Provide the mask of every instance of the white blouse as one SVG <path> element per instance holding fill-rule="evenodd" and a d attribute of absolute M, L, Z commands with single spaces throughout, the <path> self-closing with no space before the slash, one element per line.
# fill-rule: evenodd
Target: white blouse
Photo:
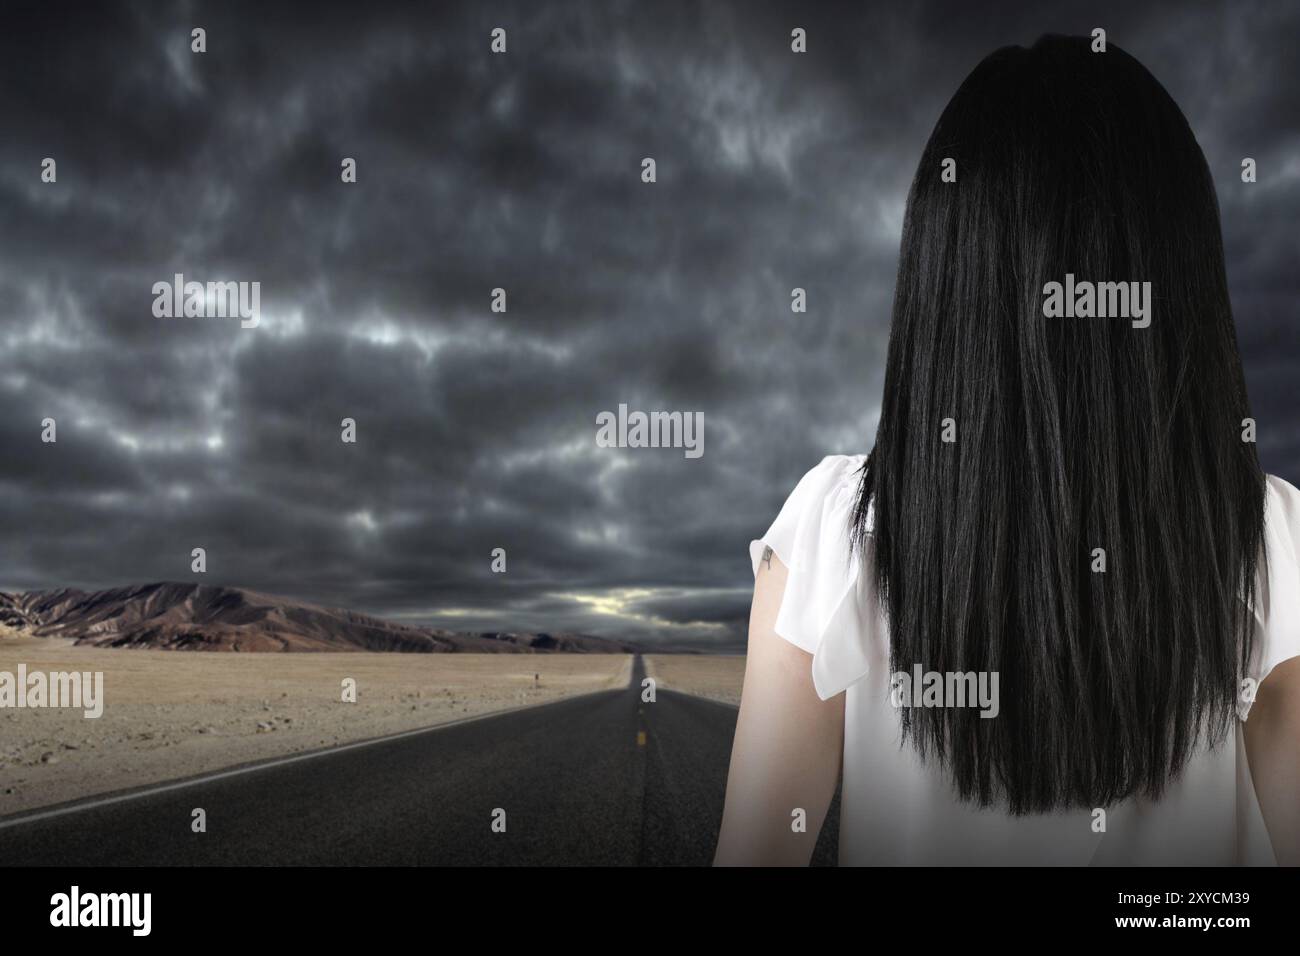
<path fill-rule="evenodd" d="M 811 654 L 812 681 L 822 700 L 846 691 L 839 852 L 840 865 L 1088 865 L 1272 865 L 1276 864 L 1249 773 L 1241 726 L 1219 748 L 1198 752 L 1157 802 L 1137 796 L 1106 808 L 1105 831 L 1096 833 L 1093 810 L 1085 809 L 1017 817 L 957 800 L 943 772 L 920 761 L 911 746 L 902 746 L 899 717 L 891 701 L 888 636 L 872 573 L 864 573 L 848 538 L 864 456 L 828 456 L 801 479 L 766 534 L 749 545 L 755 575 L 765 546 L 770 547 L 789 570 L 775 629 L 780 636 Z M 1261 682 L 1276 664 L 1300 654 L 1300 491 L 1280 478 L 1267 476 L 1265 539 L 1267 574 L 1261 572 L 1256 602 L 1257 638 L 1248 674 Z M 1239 718 L 1245 721 L 1250 704 L 1239 704 Z M 871 560 L 872 538 L 867 537 L 866 560 Z"/>

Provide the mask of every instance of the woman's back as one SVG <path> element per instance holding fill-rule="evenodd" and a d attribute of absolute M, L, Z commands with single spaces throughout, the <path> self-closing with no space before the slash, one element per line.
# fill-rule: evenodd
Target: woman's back
<path fill-rule="evenodd" d="M 902 693 L 891 669 L 888 627 L 877 602 L 874 574 L 849 546 L 849 532 L 865 456 L 830 456 L 808 473 L 792 493 L 768 532 L 749 546 L 756 574 L 768 547 L 788 571 L 775 629 L 779 636 L 812 655 L 811 672 L 817 694 L 825 700 L 845 692 L 839 862 L 844 865 L 1262 865 L 1276 862 L 1247 764 L 1243 727 L 1237 726 L 1220 746 L 1200 746 L 1158 799 L 1135 795 L 1110 805 L 1011 816 L 1005 807 L 979 807 L 959 798 L 941 767 L 924 761 L 901 741 L 898 710 L 902 705 L 924 706 L 923 678 Z M 1261 562 L 1256 614 L 1259 632 L 1247 676 L 1258 686 L 1277 664 L 1300 655 L 1300 491 L 1278 477 L 1268 477 L 1265 530 L 1266 562 Z M 967 705 L 997 720 L 997 685 L 969 683 Z M 1237 713 L 1244 722 L 1252 703 L 1243 697 Z"/>
<path fill-rule="evenodd" d="M 924 150 L 906 204 L 879 421 L 869 456 L 829 458 L 805 477 L 752 557 L 757 577 L 747 666 L 719 855 L 774 823 L 791 800 L 819 825 L 843 760 L 842 844 L 844 862 L 1254 862 L 1262 859 L 1259 818 L 1247 773 L 1241 719 L 1263 676 L 1299 643 L 1296 490 L 1262 472 L 1234 327 L 1213 179 L 1194 135 L 1173 99 L 1142 65 L 1112 44 L 1098 49 L 1085 38 L 1045 36 L 1030 48 L 999 49 L 975 67 L 944 110 Z M 1260 799 L 1290 843 L 1300 797 L 1300 715 L 1288 713 L 1260 750 L 1269 774 Z M 767 834 L 776 858 L 801 858 L 798 841 Z"/>

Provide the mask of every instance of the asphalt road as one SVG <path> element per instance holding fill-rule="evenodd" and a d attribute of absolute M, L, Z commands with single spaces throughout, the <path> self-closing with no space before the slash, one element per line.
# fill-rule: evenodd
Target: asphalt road
<path fill-rule="evenodd" d="M 0 865 L 709 865 L 714 851 L 737 712 L 733 707 L 661 689 L 654 704 L 640 702 L 641 659 L 637 658 L 630 686 L 334 752 L 101 805 L 96 797 L 74 812 L 26 821 L 0 821 Z M 820 836 L 814 864 L 834 864 L 837 804 Z M 206 833 L 191 832 L 193 809 L 206 811 Z M 496 809 L 505 810 L 505 833 L 493 832 L 492 821 Z"/>

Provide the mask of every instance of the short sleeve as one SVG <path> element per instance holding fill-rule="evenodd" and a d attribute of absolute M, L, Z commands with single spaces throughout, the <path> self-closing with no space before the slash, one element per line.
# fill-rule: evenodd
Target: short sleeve
<path fill-rule="evenodd" d="M 1258 576 L 1255 604 L 1256 638 L 1247 674 L 1258 686 L 1278 664 L 1300 655 L 1300 489 L 1270 474 L 1267 478 L 1264 531 L 1265 560 Z M 1246 720 L 1252 702 L 1243 700 L 1238 703 L 1239 717 Z"/>
<path fill-rule="evenodd" d="M 776 634 L 812 655 L 812 678 L 819 697 L 824 700 L 841 692 L 869 672 L 873 643 L 883 635 L 872 574 L 861 574 L 861 557 L 851 545 L 851 524 L 859 493 L 860 471 L 866 456 L 828 456 L 802 478 L 784 504 L 767 533 L 750 543 L 751 565 L 756 576 L 765 546 L 771 548 L 789 571 L 775 626 Z"/>

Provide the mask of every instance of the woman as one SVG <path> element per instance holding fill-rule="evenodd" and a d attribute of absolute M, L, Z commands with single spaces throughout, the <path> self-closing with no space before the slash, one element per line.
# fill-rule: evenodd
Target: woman
<path fill-rule="evenodd" d="M 807 863 L 839 781 L 841 864 L 1297 864 L 1300 851 L 1300 491 L 1259 468 L 1227 289 L 1215 190 L 1203 155 L 1179 108 L 1140 63 L 1112 45 L 1095 53 L 1086 39 L 1044 37 L 1030 49 L 1004 48 L 980 63 L 950 101 L 927 144 L 907 202 L 879 428 L 870 456 L 830 456 L 804 476 L 751 556 L 756 577 L 745 678 L 716 863 Z"/>

